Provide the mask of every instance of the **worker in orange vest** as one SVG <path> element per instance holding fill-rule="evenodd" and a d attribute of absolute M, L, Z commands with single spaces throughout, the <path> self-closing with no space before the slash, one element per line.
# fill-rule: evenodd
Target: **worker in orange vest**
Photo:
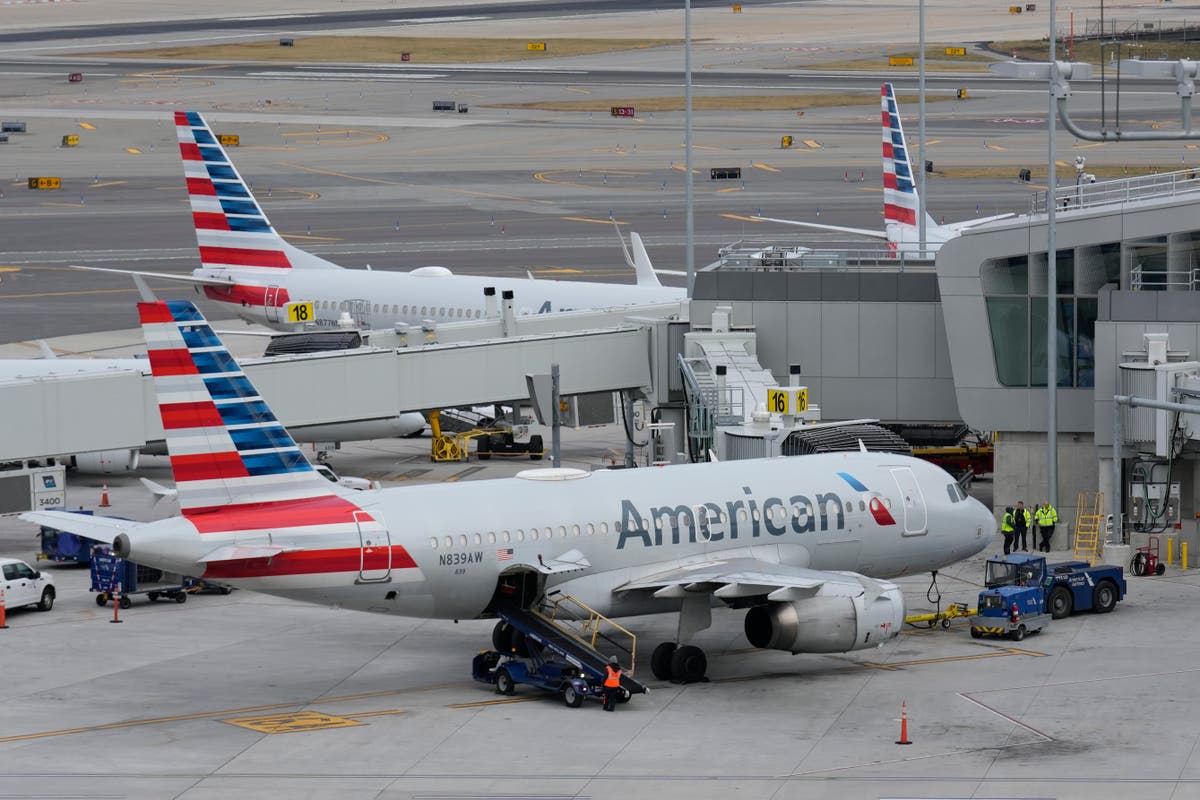
<path fill-rule="evenodd" d="M 603 707 L 605 711 L 615 711 L 615 708 L 620 687 L 621 670 L 616 656 L 612 656 L 605 667 L 606 673 L 603 685 Z"/>

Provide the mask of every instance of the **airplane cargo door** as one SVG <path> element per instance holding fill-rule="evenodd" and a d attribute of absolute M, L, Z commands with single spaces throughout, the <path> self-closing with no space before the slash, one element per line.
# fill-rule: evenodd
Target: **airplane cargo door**
<path fill-rule="evenodd" d="M 390 535 L 386 526 L 363 511 L 355 511 L 354 516 L 360 540 L 360 569 L 358 583 L 373 582 L 385 582 L 390 580 L 391 558 Z"/>
<path fill-rule="evenodd" d="M 266 288 L 264 299 L 266 319 L 271 322 L 279 322 L 279 308 L 277 304 L 280 287 L 275 285 L 271 285 Z"/>
<path fill-rule="evenodd" d="M 911 468 L 907 467 L 893 467 L 890 471 L 900 491 L 902 500 L 904 520 L 904 536 L 921 535 L 927 533 L 927 508 L 920 486 Z"/>

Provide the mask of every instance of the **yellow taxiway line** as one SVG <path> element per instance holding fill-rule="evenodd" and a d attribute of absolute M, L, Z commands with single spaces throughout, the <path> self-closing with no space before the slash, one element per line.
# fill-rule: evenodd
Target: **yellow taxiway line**
<path fill-rule="evenodd" d="M 86 122 L 79 122 L 78 125 L 81 128 L 86 130 L 93 131 L 97 130 L 96 126 L 90 123 Z"/>
<path fill-rule="evenodd" d="M 730 213 L 721 213 L 720 216 L 726 218 L 737 221 L 758 223 L 763 221 L 758 219 Z"/>
<path fill-rule="evenodd" d="M 609 224 L 626 225 L 629 223 L 607 219 L 591 218 L 568 216 L 559 218 L 567 221 L 586 222 L 586 223 Z"/>
<path fill-rule="evenodd" d="M 765 171 L 773 173 L 781 173 L 782 170 L 763 163 L 756 163 L 752 163 L 752 167 Z"/>

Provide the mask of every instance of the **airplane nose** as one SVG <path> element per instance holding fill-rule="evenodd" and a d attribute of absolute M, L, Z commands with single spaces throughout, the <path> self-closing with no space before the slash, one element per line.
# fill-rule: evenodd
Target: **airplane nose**
<path fill-rule="evenodd" d="M 995 534 L 997 527 L 997 523 L 990 509 L 981 502 L 974 498 L 969 498 L 973 506 L 971 518 L 973 523 L 970 533 L 972 537 L 976 537 L 977 552 L 985 548 L 991 541 Z"/>

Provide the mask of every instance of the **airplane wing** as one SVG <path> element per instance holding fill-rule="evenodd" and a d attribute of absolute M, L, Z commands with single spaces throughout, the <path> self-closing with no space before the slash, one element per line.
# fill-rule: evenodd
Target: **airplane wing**
<path fill-rule="evenodd" d="M 65 531 L 109 544 L 113 543 L 117 535 L 142 524 L 137 521 L 81 514 L 62 511 L 31 511 L 19 515 L 19 519 L 41 525 Z"/>
<path fill-rule="evenodd" d="M 765 221 L 814 229 L 853 234 L 883 240 L 889 239 L 886 231 L 854 228 L 800 221 L 772 218 L 755 215 L 751 218 L 757 221 Z"/>
<path fill-rule="evenodd" d="M 872 602 L 886 587 L 877 581 L 857 573 L 825 571 L 766 562 L 755 558 L 741 557 L 679 566 L 618 586 L 616 592 L 649 591 L 657 598 L 677 598 L 700 592 L 707 592 L 722 600 L 765 595 L 770 601 L 793 601 L 815 596 L 824 585 L 835 584 L 843 588 L 865 593 Z"/>
<path fill-rule="evenodd" d="M 988 223 L 1006 219 L 1015 218 L 1015 213 L 1005 213 L 996 215 L 950 223 L 944 223 L 940 227 L 957 232 L 967 230 Z"/>
<path fill-rule="evenodd" d="M 164 273 L 93 267 L 78 265 L 70 265 L 72 269 L 120 274 L 128 277 L 135 275 L 143 277 L 210 286 L 229 286 L 234 282 L 232 279 L 226 280 L 211 278 L 202 278 L 191 275 Z"/>

